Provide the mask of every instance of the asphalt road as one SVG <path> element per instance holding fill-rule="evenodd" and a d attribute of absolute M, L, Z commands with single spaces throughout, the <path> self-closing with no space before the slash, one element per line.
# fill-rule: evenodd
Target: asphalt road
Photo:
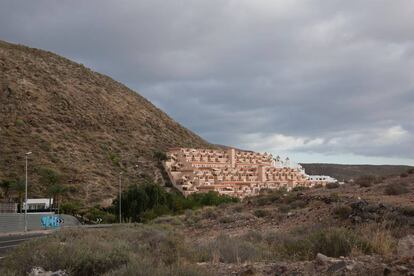
<path fill-rule="evenodd" d="M 4 258 L 9 252 L 23 242 L 28 241 L 28 240 L 40 237 L 47 235 L 49 233 L 29 233 L 27 234 L 18 234 L 14 235 L 0 236 L 0 259 Z"/>

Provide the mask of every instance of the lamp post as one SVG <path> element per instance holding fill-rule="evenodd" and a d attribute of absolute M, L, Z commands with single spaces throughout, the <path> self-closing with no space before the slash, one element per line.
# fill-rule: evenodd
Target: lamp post
<path fill-rule="evenodd" d="M 27 210 L 28 206 L 27 202 L 28 198 L 28 156 L 33 152 L 27 152 L 25 155 L 25 209 L 24 222 L 25 224 L 24 229 L 26 233 L 28 229 L 27 220 Z"/>
<path fill-rule="evenodd" d="M 122 202 L 121 204 L 122 198 L 122 176 L 123 172 L 120 172 L 119 175 L 119 223 L 122 223 L 122 212 L 121 207 L 122 209 Z"/>

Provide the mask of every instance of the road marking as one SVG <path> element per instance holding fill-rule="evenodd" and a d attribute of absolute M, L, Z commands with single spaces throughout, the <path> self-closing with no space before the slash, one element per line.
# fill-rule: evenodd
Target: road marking
<path fill-rule="evenodd" d="M 19 246 L 19 244 L 15 245 L 11 245 L 5 246 L 0 247 L 0 249 L 8 248 L 15 247 Z"/>
<path fill-rule="evenodd" d="M 33 238 L 23 238 L 25 239 L 20 239 L 10 240 L 4 241 L 0 241 L 0 244 L 8 243 L 22 241 L 28 240 Z"/>

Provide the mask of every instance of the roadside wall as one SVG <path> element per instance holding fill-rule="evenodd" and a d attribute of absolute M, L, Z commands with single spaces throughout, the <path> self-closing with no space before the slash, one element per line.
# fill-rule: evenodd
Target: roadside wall
<path fill-rule="evenodd" d="M 75 217 L 68 215 L 56 215 L 52 213 L 27 213 L 28 221 L 28 230 L 37 230 L 54 229 L 63 227 L 68 226 L 73 226 L 80 225 L 80 223 Z M 24 231 L 24 214 L 8 213 L 0 213 L 0 233 L 13 232 L 19 232 Z"/>

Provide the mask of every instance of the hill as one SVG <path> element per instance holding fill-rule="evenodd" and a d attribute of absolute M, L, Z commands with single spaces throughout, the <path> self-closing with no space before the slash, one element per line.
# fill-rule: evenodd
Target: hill
<path fill-rule="evenodd" d="M 69 197 L 77 198 L 90 205 L 100 203 L 108 203 L 116 195 L 118 187 L 118 175 L 122 170 L 126 184 L 147 177 L 162 182 L 161 172 L 158 168 L 157 153 L 172 147 L 212 147 L 209 143 L 177 123 L 143 97 L 107 76 L 95 72 L 81 65 L 49 52 L 0 41 L 0 179 L 24 178 L 24 157 L 26 152 L 32 151 L 29 162 L 29 197 L 45 196 L 45 185 L 39 182 L 39 169 L 50 168 L 57 171 L 62 175 L 63 183 L 69 190 Z"/>
<path fill-rule="evenodd" d="M 328 175 L 333 177 L 341 181 L 346 180 L 354 179 L 360 176 L 366 175 L 385 176 L 392 176 L 398 175 L 414 167 L 399 165 L 351 165 L 335 164 L 313 163 L 302 163 L 301 165 L 303 166 L 307 174 L 316 175 Z"/>

